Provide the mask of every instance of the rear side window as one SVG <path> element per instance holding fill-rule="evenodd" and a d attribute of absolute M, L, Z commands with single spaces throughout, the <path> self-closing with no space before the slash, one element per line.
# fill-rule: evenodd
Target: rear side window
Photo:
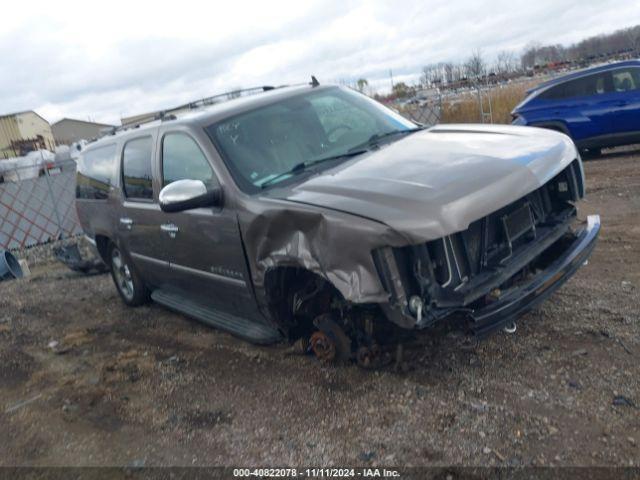
<path fill-rule="evenodd" d="M 122 164 L 124 192 L 126 197 L 136 199 L 153 199 L 152 176 L 152 137 L 148 136 L 128 141 L 125 145 L 123 151 Z"/>
<path fill-rule="evenodd" d="M 88 199 L 107 199 L 111 185 L 113 185 L 116 174 L 116 145 L 113 144 L 85 151 L 78 160 L 78 167 L 76 189 L 76 194 L 77 198 Z"/>
<path fill-rule="evenodd" d="M 629 68 L 627 69 L 620 69 L 612 71 L 614 90 L 617 92 L 623 92 L 636 90 L 640 90 L 640 68 Z"/>
<path fill-rule="evenodd" d="M 552 100 L 566 99 L 576 97 L 597 95 L 605 93 L 610 90 L 607 80 L 608 72 L 601 73 L 587 76 L 570 81 L 564 83 L 551 88 L 539 95 L 541 99 Z"/>
<path fill-rule="evenodd" d="M 209 163 L 204 154 L 194 140 L 186 134 L 180 133 L 169 133 L 164 136 L 162 145 L 163 187 L 175 181 L 185 179 L 200 180 L 209 188 L 219 185 Z"/>

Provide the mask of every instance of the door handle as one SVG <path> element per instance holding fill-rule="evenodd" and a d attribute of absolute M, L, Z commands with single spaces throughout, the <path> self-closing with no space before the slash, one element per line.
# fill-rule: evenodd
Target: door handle
<path fill-rule="evenodd" d="M 170 223 L 168 224 L 161 224 L 160 227 L 161 231 L 168 233 L 171 238 L 175 238 L 177 233 L 179 232 L 179 228 L 175 225 Z"/>
<path fill-rule="evenodd" d="M 125 229 L 130 230 L 131 230 L 133 223 L 134 223 L 132 219 L 127 217 L 123 217 L 119 219 L 120 225 L 124 227 Z"/>

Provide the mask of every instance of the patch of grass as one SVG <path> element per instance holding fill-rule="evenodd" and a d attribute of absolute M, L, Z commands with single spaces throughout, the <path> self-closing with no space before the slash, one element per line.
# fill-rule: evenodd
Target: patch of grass
<path fill-rule="evenodd" d="M 497 86 L 488 91 L 483 92 L 483 107 L 486 113 L 490 110 L 488 100 L 490 97 L 493 122 L 497 124 L 508 124 L 512 121 L 510 113 L 516 105 L 522 101 L 526 95 L 526 91 L 540 82 L 534 81 L 508 85 Z M 442 114 L 441 123 L 482 123 L 481 113 L 477 93 L 475 90 L 470 92 L 461 94 L 456 97 L 443 100 L 442 105 Z"/>

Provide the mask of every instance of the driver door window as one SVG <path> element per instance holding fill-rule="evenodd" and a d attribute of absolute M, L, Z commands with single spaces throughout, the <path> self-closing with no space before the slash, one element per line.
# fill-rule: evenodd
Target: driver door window
<path fill-rule="evenodd" d="M 184 179 L 201 180 L 208 189 L 219 185 L 214 173 L 207 159 L 201 149 L 193 139 L 184 133 L 169 133 L 164 136 L 162 144 L 162 165 L 163 187 L 175 181 Z"/>

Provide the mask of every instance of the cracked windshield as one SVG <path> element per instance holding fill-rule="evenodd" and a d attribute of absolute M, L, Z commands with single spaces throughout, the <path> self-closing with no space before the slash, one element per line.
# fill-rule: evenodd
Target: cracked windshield
<path fill-rule="evenodd" d="M 209 128 L 209 132 L 218 146 L 237 183 L 246 190 L 251 191 L 288 179 L 305 170 L 306 166 L 325 161 L 331 166 L 330 160 L 340 160 L 365 151 L 371 140 L 385 136 L 394 137 L 390 134 L 412 131 L 416 125 L 387 108 L 376 103 L 360 93 L 335 88 L 298 96 L 286 101 L 260 108 L 219 123 Z"/>

